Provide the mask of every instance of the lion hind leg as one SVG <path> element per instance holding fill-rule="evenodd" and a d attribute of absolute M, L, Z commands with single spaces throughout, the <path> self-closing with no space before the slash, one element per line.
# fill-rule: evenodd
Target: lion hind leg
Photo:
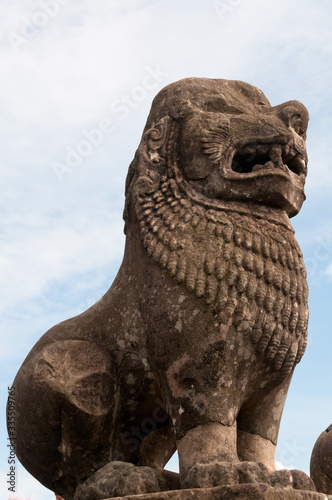
<path fill-rule="evenodd" d="M 139 452 L 140 458 L 137 465 L 142 466 L 146 466 L 162 468 L 166 465 L 176 450 L 176 444 L 174 432 L 169 424 L 159 428 L 147 435 L 141 443 Z"/>
<path fill-rule="evenodd" d="M 137 466 L 148 466 L 153 468 L 161 474 L 165 478 L 171 489 L 180 489 L 180 475 L 177 473 L 163 469 L 177 449 L 173 428 L 169 424 L 156 430 L 145 437 L 140 447 L 140 458 Z"/>
<path fill-rule="evenodd" d="M 17 443 L 18 457 L 31 474 L 43 484 L 66 498 L 71 498 L 77 484 L 111 459 L 112 431 L 117 399 L 116 392 L 116 382 L 109 355 L 97 345 L 91 342 L 76 340 L 67 340 L 52 343 L 26 361 L 19 372 L 15 382 L 18 406 L 17 431 Z"/>

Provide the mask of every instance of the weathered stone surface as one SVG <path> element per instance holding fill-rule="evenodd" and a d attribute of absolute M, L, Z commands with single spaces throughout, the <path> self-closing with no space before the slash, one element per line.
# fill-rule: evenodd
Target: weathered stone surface
<path fill-rule="evenodd" d="M 292 477 L 292 473 L 289 469 L 285 469 L 283 470 L 278 470 L 276 471 L 271 475 L 269 483 L 274 487 L 279 488 L 283 487 L 292 486 L 293 481 Z"/>
<path fill-rule="evenodd" d="M 307 490 L 316 491 L 315 485 L 312 479 L 306 475 L 306 474 L 301 471 L 297 470 L 293 470 L 291 471 L 292 477 L 292 484 L 293 488 L 301 490 Z"/>
<path fill-rule="evenodd" d="M 127 500 L 332 500 L 332 496 L 310 491 L 302 491 L 293 489 L 289 487 L 280 489 L 271 487 L 264 484 L 239 484 L 241 485 L 226 486 L 211 488 L 207 488 L 186 490 L 182 490 L 134 496 L 128 496 L 123 498 Z M 105 500 L 114 500 L 110 498 Z"/>
<path fill-rule="evenodd" d="M 321 491 L 327 493 L 332 494 L 332 423 L 319 437 L 316 442 L 312 453 L 310 467 L 310 474 L 315 484 L 317 491 Z"/>
<path fill-rule="evenodd" d="M 125 218 L 126 246 L 123 262 L 114 283 L 102 299 L 81 315 L 56 325 L 43 336 L 26 358 L 15 380 L 17 415 L 16 453 L 24 465 L 43 484 L 68 500 L 73 499 L 78 487 L 82 493 L 96 473 L 102 489 L 95 493 L 96 498 L 103 494 L 109 471 L 107 463 L 120 461 L 161 471 L 175 450 L 179 452 L 181 482 L 189 487 L 213 485 L 228 480 L 213 463 L 244 464 L 235 471 L 236 481 L 265 480 L 265 469 L 245 463 L 261 463 L 270 472 L 274 470 L 274 454 L 282 411 L 294 368 L 303 355 L 307 343 L 308 292 L 304 262 L 289 219 L 298 213 L 305 198 L 304 189 L 307 166 L 305 143 L 308 113 L 301 103 L 292 100 L 273 108 L 261 91 L 244 82 L 193 78 L 174 83 L 161 91 L 154 100 L 140 144 L 127 176 Z M 112 482 L 118 486 L 117 494 L 125 495 L 128 491 L 122 482 L 130 467 L 112 470 Z M 214 474 L 200 474 L 204 467 L 219 470 Z M 160 489 L 159 479 L 153 484 L 146 479 L 151 488 Z"/>
<path fill-rule="evenodd" d="M 267 468 L 262 464 L 258 464 L 254 462 L 243 462 L 236 464 L 231 464 L 227 462 L 216 462 L 218 463 L 206 464 L 199 464 L 194 466 L 190 469 L 183 482 L 182 487 L 185 488 L 189 486 L 192 488 L 203 488 L 220 485 L 230 485 L 246 483 L 261 483 L 261 482 L 269 484 L 270 480 Z"/>
<path fill-rule="evenodd" d="M 190 487 L 193 488 L 207 488 L 212 486 L 257 483 L 265 483 L 277 488 L 291 487 L 294 489 L 316 491 L 314 483 L 304 472 L 297 470 L 280 470 L 270 473 L 263 463 L 249 462 L 232 463 L 224 462 L 217 462 L 208 464 L 199 464 L 194 466 L 190 469 L 182 483 L 182 488 Z"/>
<path fill-rule="evenodd" d="M 78 487 L 75 493 L 74 500 L 99 500 L 104 497 L 109 496 L 115 497 L 119 496 L 130 495 L 160 491 L 169 490 L 170 488 L 165 478 L 155 470 L 149 467 L 135 467 L 132 463 L 116 462 L 111 462 L 99 470 L 82 485 Z"/>

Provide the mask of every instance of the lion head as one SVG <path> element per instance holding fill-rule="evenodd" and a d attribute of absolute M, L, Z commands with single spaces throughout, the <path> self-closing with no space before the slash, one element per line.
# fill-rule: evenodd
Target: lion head
<path fill-rule="evenodd" d="M 193 191 L 203 199 L 212 200 L 217 205 L 219 201 L 250 203 L 283 210 L 290 218 L 298 213 L 305 199 L 304 187 L 307 170 L 307 158 L 305 142 L 309 116 L 305 107 L 299 101 L 292 101 L 273 107 L 259 89 L 243 82 L 218 79 L 189 78 L 166 86 L 154 99 L 136 159 L 144 157 L 151 183 L 153 178 L 163 173 L 163 167 L 172 167 L 179 183 L 188 191 Z M 135 175 L 142 175 L 134 161 L 128 177 L 128 186 Z"/>

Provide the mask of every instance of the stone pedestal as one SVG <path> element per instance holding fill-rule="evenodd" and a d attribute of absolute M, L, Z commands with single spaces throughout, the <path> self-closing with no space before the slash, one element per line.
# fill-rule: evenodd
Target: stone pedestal
<path fill-rule="evenodd" d="M 242 484 L 230 486 L 221 486 L 213 488 L 190 489 L 135 495 L 130 495 L 122 498 L 122 500 L 234 500 L 323 500 L 332 500 L 332 495 L 327 495 L 320 493 L 310 491 L 296 490 L 290 487 L 282 488 L 274 488 L 265 484 Z M 110 498 L 104 500 L 115 500 Z"/>

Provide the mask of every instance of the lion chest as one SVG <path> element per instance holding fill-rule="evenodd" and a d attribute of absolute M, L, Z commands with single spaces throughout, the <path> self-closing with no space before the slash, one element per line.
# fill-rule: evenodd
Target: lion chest
<path fill-rule="evenodd" d="M 221 338 L 225 338 L 231 327 L 252 343 L 259 354 L 272 366 L 286 377 L 300 360 L 304 352 L 307 340 L 308 308 L 308 289 L 306 281 L 306 272 L 301 251 L 291 230 L 283 225 L 265 219 L 230 211 L 210 209 L 196 205 L 176 190 L 172 181 L 166 180 L 155 193 L 139 197 L 136 206 L 142 240 L 150 258 L 168 273 L 176 285 L 181 287 L 212 312 L 213 321 L 218 323 Z"/>

